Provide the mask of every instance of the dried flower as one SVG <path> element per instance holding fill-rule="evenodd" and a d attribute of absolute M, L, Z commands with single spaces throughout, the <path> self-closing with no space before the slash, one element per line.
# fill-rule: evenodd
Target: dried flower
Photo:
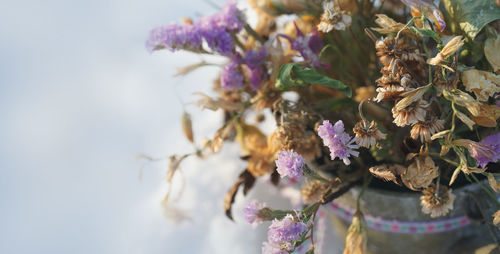
<path fill-rule="evenodd" d="M 498 36 L 494 38 L 488 38 L 485 42 L 484 50 L 484 54 L 492 67 L 494 72 L 498 72 L 500 69 L 500 53 L 499 55 L 500 49 L 500 36 Z M 498 0 L 496 4 L 500 3 Z"/>
<path fill-rule="evenodd" d="M 418 122 L 425 121 L 425 117 L 427 112 L 426 108 L 430 105 L 423 99 L 413 103 L 405 108 L 401 110 L 397 110 L 396 107 L 392 107 L 392 112 L 394 120 L 393 122 L 398 126 L 402 127 L 403 126 L 410 125 L 414 124 Z"/>
<path fill-rule="evenodd" d="M 382 133 L 377 127 L 377 125 L 373 120 L 370 124 L 367 120 L 362 120 L 357 123 L 356 124 L 353 130 L 356 136 L 356 142 L 359 146 L 368 148 L 372 146 L 375 146 L 378 140 L 381 140 L 386 138 L 386 134 Z"/>
<path fill-rule="evenodd" d="M 376 14 L 377 18 L 376 17 L 375 23 L 381 28 L 371 28 L 374 30 L 379 33 L 383 34 L 396 33 L 403 29 L 405 25 L 394 20 L 388 17 L 387 15 L 383 14 Z"/>
<path fill-rule="evenodd" d="M 457 110 L 455 113 L 458 118 L 469 127 L 470 130 L 473 130 L 473 125 L 476 123 L 472 120 L 465 114 L 460 111 Z"/>
<path fill-rule="evenodd" d="M 268 241 L 274 243 L 280 243 L 278 244 L 293 242 L 297 241 L 303 233 L 307 231 L 308 228 L 306 224 L 302 222 L 296 220 L 291 214 L 288 214 L 281 220 L 274 219 L 272 223 L 269 228 L 268 235 Z"/>
<path fill-rule="evenodd" d="M 472 156 L 476 159 L 477 166 L 479 166 L 483 168 L 490 162 L 497 162 L 500 158 L 500 132 L 486 137 L 480 142 L 481 145 L 486 147 L 490 149 L 492 151 L 492 155 L 491 157 L 479 155 L 477 155 L 477 157 Z"/>
<path fill-rule="evenodd" d="M 304 166 L 305 162 L 302 156 L 298 154 L 292 150 L 282 150 L 278 155 L 276 162 L 277 170 L 282 178 L 286 176 L 293 178 L 300 178 L 302 175 L 302 167 Z"/>
<path fill-rule="evenodd" d="M 333 30 L 344 30 L 351 25 L 352 19 L 345 11 L 340 10 L 340 8 L 336 8 L 334 1 L 323 2 L 323 7 L 324 11 L 321 17 L 321 22 L 317 25 L 318 30 L 327 33 Z"/>
<path fill-rule="evenodd" d="M 450 71 L 454 71 L 453 69 L 442 63 L 446 60 L 446 58 L 449 56 L 453 54 L 457 51 L 463 46 L 464 42 L 463 37 L 461 36 L 455 36 L 450 40 L 436 56 L 432 58 L 427 60 L 427 63 L 431 65 L 435 65 L 444 67 L 450 70 Z"/>
<path fill-rule="evenodd" d="M 316 202 L 321 199 L 321 198 L 323 194 L 326 189 L 326 187 L 324 183 L 318 180 L 311 180 L 313 181 L 308 181 L 302 185 L 301 190 L 302 198 L 304 202 L 304 203 L 309 204 Z"/>
<path fill-rule="evenodd" d="M 405 185 L 409 188 L 413 190 L 417 190 L 428 187 L 432 182 L 432 180 L 436 178 L 439 174 L 438 167 L 435 165 L 433 160 L 428 156 L 418 156 L 414 158 L 414 162 L 410 164 L 407 169 L 402 176 L 402 180 Z"/>
<path fill-rule="evenodd" d="M 333 160 L 337 157 L 343 160 L 344 164 L 349 165 L 350 163 L 349 157 L 352 155 L 357 157 L 359 154 L 359 152 L 354 150 L 359 148 L 359 146 L 355 144 L 352 144 L 356 141 L 356 137 L 351 139 L 350 135 L 344 132 L 344 125 L 341 120 L 337 121 L 333 127 L 328 120 L 324 120 L 322 125 L 318 126 L 318 134 L 322 139 L 325 146 L 329 147 L 331 158 Z"/>
<path fill-rule="evenodd" d="M 367 226 L 364 217 L 361 212 L 357 210 L 353 217 L 352 221 L 347 233 L 345 247 L 343 254 L 362 254 L 366 253 L 367 247 Z"/>
<path fill-rule="evenodd" d="M 474 99 L 472 96 L 458 89 L 454 89 L 450 91 L 444 90 L 443 89 L 443 94 L 445 98 L 455 103 L 468 109 L 469 112 L 474 116 L 478 116 L 481 114 L 480 111 L 482 104 Z"/>
<path fill-rule="evenodd" d="M 431 136 L 440 131 L 444 128 L 444 120 L 433 118 L 433 119 L 421 122 L 416 123 L 412 128 L 410 134 L 413 139 L 415 139 L 419 138 L 422 143 L 431 141 Z"/>
<path fill-rule="evenodd" d="M 356 102 L 360 102 L 366 100 L 368 100 L 376 96 L 377 95 L 374 86 L 366 86 L 357 88 L 356 87 L 354 99 Z"/>
<path fill-rule="evenodd" d="M 500 76 L 486 71 L 480 71 L 475 69 L 471 69 L 463 72 L 462 76 L 462 80 L 465 87 L 467 91 L 472 91 L 476 96 L 478 100 L 483 102 L 488 101 L 488 98 L 493 96 L 496 93 L 500 92 Z"/>
<path fill-rule="evenodd" d="M 441 12 L 438 7 L 435 6 L 432 1 L 424 0 L 401 0 L 403 3 L 411 8 L 412 14 L 415 18 L 420 16 L 423 11 L 427 14 L 433 14 L 431 15 L 426 15 L 426 17 L 430 18 L 435 24 L 441 32 L 445 29 L 446 25 L 445 21 Z"/>
<path fill-rule="evenodd" d="M 243 210 L 244 219 L 250 224 L 254 226 L 255 226 L 262 222 L 263 221 L 261 217 L 259 217 L 259 211 L 267 206 L 266 205 L 265 203 L 260 203 L 256 200 L 253 200 L 247 204 Z"/>
<path fill-rule="evenodd" d="M 422 209 L 422 212 L 426 214 L 430 214 L 431 218 L 434 218 L 446 215 L 449 211 L 453 209 L 453 204 L 456 197 L 452 192 L 452 190 L 443 185 L 439 185 L 439 192 L 436 191 L 436 186 L 437 185 L 433 184 L 427 188 L 422 192 L 424 194 L 420 197 Z"/>
<path fill-rule="evenodd" d="M 404 98 L 398 101 L 395 106 L 394 105 L 395 110 L 400 111 L 409 106 L 415 102 L 421 100 L 423 95 L 428 91 L 431 86 L 430 83 L 429 85 L 423 86 L 416 89 L 413 89 L 409 91 L 403 93 L 399 96 L 404 97 Z"/>
<path fill-rule="evenodd" d="M 500 210 L 499 210 L 493 214 L 494 219 L 493 220 L 493 224 L 497 226 L 499 226 L 500 222 Z"/>

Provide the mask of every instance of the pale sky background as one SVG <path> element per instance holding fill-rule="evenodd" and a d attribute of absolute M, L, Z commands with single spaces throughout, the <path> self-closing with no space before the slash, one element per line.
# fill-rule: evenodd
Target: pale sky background
<path fill-rule="evenodd" d="M 137 177 L 140 166 L 133 158 L 141 152 L 157 157 L 192 151 L 191 145 L 182 137 L 180 119 L 183 109 L 175 93 L 175 86 L 183 101 L 194 101 L 193 91 L 210 91 L 212 80 L 219 70 L 211 66 L 182 79 L 174 79 L 175 67 L 195 63 L 201 58 L 194 54 L 161 52 L 150 55 L 143 46 L 150 28 L 176 21 L 182 18 L 214 13 L 215 9 L 202 0 L 177 1 L 171 0 L 99 0 L 77 1 L 49 0 L 2 0 L 0 4 L 0 141 L 0 253 L 260 253 L 261 242 L 265 239 L 266 225 L 262 225 L 255 231 L 241 219 L 241 207 L 252 198 L 239 196 L 234 211 L 236 223 L 227 220 L 222 211 L 222 197 L 245 165 L 235 159 L 239 154 L 236 146 L 226 146 L 220 154 L 204 161 L 189 160 L 182 166 L 187 186 L 178 206 L 191 212 L 192 220 L 177 226 L 163 217 L 160 201 L 165 191 L 165 162 L 150 164 L 144 168 L 141 181 Z M 197 142 L 216 131 L 221 119 L 220 113 L 200 110 L 192 105 L 185 109 L 192 113 Z M 263 180 L 252 193 L 266 202 L 267 183 Z M 276 206 L 288 207 L 283 201 Z M 224 0 L 211 0 L 222 5 Z"/>

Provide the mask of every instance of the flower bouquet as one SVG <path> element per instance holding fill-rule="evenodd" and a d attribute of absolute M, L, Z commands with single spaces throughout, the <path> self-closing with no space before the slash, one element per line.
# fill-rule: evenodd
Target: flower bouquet
<path fill-rule="evenodd" d="M 500 206 L 496 194 L 500 189 L 496 177 L 500 172 L 500 134 L 498 129 L 500 80 L 500 7 L 492 0 L 443 0 L 439 2 L 427 0 L 249 0 L 243 7 L 232 1 L 221 6 L 216 14 L 152 29 L 146 44 L 148 50 L 188 51 L 227 59 L 220 69 L 219 78 L 213 83 L 214 97 L 200 93 L 197 104 L 204 109 L 220 111 L 225 118 L 212 138 L 195 143 L 190 115 L 185 112 L 182 119 L 183 129 L 188 140 L 197 145 L 193 153 L 171 155 L 167 179 L 170 183 L 183 160 L 190 157 L 204 158 L 219 151 L 225 142 L 238 142 L 242 155 L 234 160 L 245 160 L 247 165 L 226 194 L 223 207 L 228 218 L 232 219 L 232 205 L 238 192 L 249 193 L 257 178 L 267 178 L 275 187 L 286 186 L 300 190 L 301 202 L 288 210 L 279 210 L 255 200 L 248 203 L 243 212 L 246 221 L 254 225 L 270 220 L 268 239 L 262 246 L 262 253 L 318 252 L 319 237 L 314 229 L 327 206 L 351 222 L 346 234 L 344 253 L 402 253 L 382 246 L 394 244 L 387 239 L 378 241 L 376 231 L 414 235 L 448 232 L 471 224 L 473 220 L 481 222 L 491 238 L 488 242 L 499 243 Z M 203 61 L 180 69 L 178 75 L 186 75 L 195 69 L 214 64 Z M 260 123 L 267 118 L 273 118 L 274 125 L 270 135 L 263 134 Z M 411 222 L 396 222 L 403 211 Z M 416 243 L 425 245 L 431 238 L 417 238 Z M 376 215 L 377 210 L 383 211 L 385 218 Z"/>

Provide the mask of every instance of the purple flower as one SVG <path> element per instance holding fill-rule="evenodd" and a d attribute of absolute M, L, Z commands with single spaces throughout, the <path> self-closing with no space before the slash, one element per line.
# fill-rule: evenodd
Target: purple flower
<path fill-rule="evenodd" d="M 150 32 L 150 36 L 146 43 L 146 47 L 150 52 L 155 50 L 166 49 L 172 51 L 181 49 L 193 51 L 197 51 L 201 50 L 202 38 L 195 26 L 189 24 L 183 25 L 171 24 L 166 26 L 160 27 L 154 29 Z"/>
<path fill-rule="evenodd" d="M 282 178 L 286 176 L 290 178 L 300 178 L 302 175 L 302 168 L 305 163 L 305 161 L 303 157 L 292 150 L 283 150 L 278 153 L 278 157 L 275 162 L 277 167 L 278 172 Z"/>
<path fill-rule="evenodd" d="M 256 200 L 252 200 L 252 201 L 248 203 L 246 207 L 243 210 L 244 219 L 250 224 L 255 225 L 256 225 L 262 222 L 262 218 L 259 217 L 258 214 L 260 210 L 266 207 L 266 203 L 260 203 Z"/>
<path fill-rule="evenodd" d="M 242 88 L 245 86 L 244 82 L 244 78 L 240 72 L 239 63 L 238 57 L 235 55 L 230 60 L 223 68 L 221 72 L 221 85 L 224 90 L 237 90 Z"/>
<path fill-rule="evenodd" d="M 351 136 L 344 131 L 344 125 L 341 120 L 337 121 L 333 127 L 328 120 L 325 120 L 322 125 L 318 126 L 318 135 L 322 138 L 324 145 L 328 147 L 330 151 L 331 159 L 333 160 L 338 157 L 338 158 L 343 160 L 344 164 L 349 165 L 350 163 L 349 157 L 352 155 L 358 157 L 360 152 L 353 150 L 360 148 L 356 143 L 355 145 L 356 138 L 351 138 Z"/>
<path fill-rule="evenodd" d="M 234 41 L 232 35 L 242 30 L 244 17 L 241 11 L 238 10 L 235 2 L 229 2 L 224 5 L 221 11 L 211 16 L 202 17 L 200 20 L 193 24 L 188 24 L 180 25 L 174 24 L 153 29 L 150 33 L 149 38 L 146 43 L 146 48 L 150 51 L 165 49 L 173 51 L 180 49 L 198 52 L 202 51 L 202 41 L 205 40 L 209 48 L 214 52 L 227 56 L 231 55 L 234 51 Z"/>
<path fill-rule="evenodd" d="M 260 50 L 250 50 L 246 51 L 243 57 L 242 62 L 246 65 L 247 69 L 249 75 L 248 80 L 250 82 L 252 90 L 257 90 L 260 86 L 260 82 L 267 77 L 267 73 L 266 69 L 264 65 L 266 59 L 267 53 L 264 47 Z"/>
<path fill-rule="evenodd" d="M 275 219 L 272 223 L 269 228 L 268 235 L 268 241 L 272 243 L 276 243 L 280 244 L 292 242 L 299 240 L 302 234 L 307 231 L 308 228 L 306 224 L 302 222 L 294 220 L 293 216 L 291 214 L 287 214 L 282 220 Z"/>
<path fill-rule="evenodd" d="M 476 164 L 481 167 L 483 168 L 490 162 L 497 162 L 500 158 L 500 131 L 499 133 L 488 136 L 479 143 L 489 148 L 493 151 L 493 156 L 489 157 L 479 155 L 481 154 L 471 152 L 471 156 L 475 158 L 476 160 Z"/>
<path fill-rule="evenodd" d="M 327 67 L 322 65 L 321 61 L 320 63 L 319 54 L 323 48 L 323 44 L 319 35 L 315 29 L 312 33 L 305 35 L 300 31 L 296 24 L 295 25 L 297 32 L 296 38 L 291 44 L 291 48 L 299 52 L 306 62 L 311 63 L 313 67 Z"/>

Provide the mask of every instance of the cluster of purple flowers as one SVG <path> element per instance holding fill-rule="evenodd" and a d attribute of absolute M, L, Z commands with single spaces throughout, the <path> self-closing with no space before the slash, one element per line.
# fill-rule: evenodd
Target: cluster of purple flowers
<path fill-rule="evenodd" d="M 244 78 L 241 72 L 240 64 L 240 60 L 238 56 L 239 55 L 234 55 L 230 60 L 222 69 L 220 78 L 221 82 L 221 85 L 224 90 L 237 90 L 242 88 L 245 86 L 244 79 Z"/>
<path fill-rule="evenodd" d="M 265 68 L 265 62 L 267 54 L 265 48 L 258 50 L 247 50 L 242 58 L 237 52 L 232 56 L 230 61 L 224 66 L 221 75 L 221 84 L 223 89 L 228 90 L 237 90 L 245 87 L 244 78 L 242 73 L 244 70 L 247 74 L 249 83 L 250 83 L 252 90 L 257 90 L 260 86 L 261 81 L 266 78 L 268 74 Z"/>
<path fill-rule="evenodd" d="M 487 157 L 474 153 L 471 152 L 471 156 L 475 158 L 477 166 L 479 166 L 483 168 L 490 162 L 494 163 L 499 161 L 500 159 L 500 133 L 498 133 L 486 137 L 479 143 L 491 149 L 492 153 L 492 157 Z"/>
<path fill-rule="evenodd" d="M 251 200 L 253 201 L 249 202 L 243 210 L 243 215 L 245 220 L 250 224 L 255 226 L 263 221 L 262 218 L 260 218 L 258 214 L 260 210 L 266 207 L 266 203 L 260 203 L 256 200 Z"/>
<path fill-rule="evenodd" d="M 304 166 L 305 162 L 304 158 L 300 155 L 292 150 L 283 150 L 278 153 L 278 157 L 275 162 L 277 167 L 277 171 L 282 178 L 286 176 L 293 179 L 297 179 L 301 178 L 302 174 L 302 167 Z"/>
<path fill-rule="evenodd" d="M 149 38 L 146 43 L 146 47 L 150 51 L 165 49 L 173 51 L 183 49 L 198 52 L 202 52 L 202 44 L 204 40 L 212 51 L 227 56 L 231 55 L 234 51 L 234 41 L 232 35 L 240 31 L 243 26 L 242 20 L 244 19 L 242 12 L 236 8 L 236 2 L 230 2 L 225 4 L 219 12 L 212 16 L 203 17 L 194 24 L 182 24 L 184 25 L 173 24 L 156 28 L 151 31 Z"/>
<path fill-rule="evenodd" d="M 298 241 L 300 238 L 308 229 L 307 225 L 305 223 L 295 220 L 291 214 L 287 214 L 282 220 L 275 219 L 272 223 L 269 228 L 268 235 L 268 242 L 264 242 L 262 250 L 262 254 L 276 254 L 287 253 L 293 250 L 294 247 L 292 243 Z"/>
<path fill-rule="evenodd" d="M 355 145 L 356 137 L 352 138 L 348 133 L 344 132 L 344 125 L 341 120 L 337 121 L 334 126 L 326 119 L 318 128 L 318 135 L 322 138 L 324 145 L 328 147 L 330 151 L 331 159 L 333 160 L 337 157 L 343 160 L 344 164 L 349 165 L 350 163 L 349 157 L 352 155 L 358 157 L 360 152 L 353 150 L 360 148 L 356 143 Z"/>

